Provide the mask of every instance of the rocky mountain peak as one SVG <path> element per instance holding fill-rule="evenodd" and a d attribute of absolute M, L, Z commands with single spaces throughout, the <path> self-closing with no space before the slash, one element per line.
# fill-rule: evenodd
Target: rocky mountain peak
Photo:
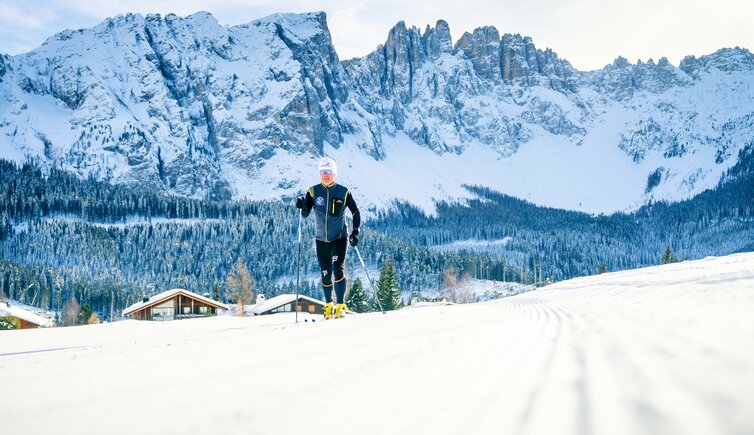
<path fill-rule="evenodd" d="M 276 14 L 238 26 L 221 26 L 210 13 L 200 12 L 187 17 L 129 14 L 111 18 L 92 28 L 58 33 L 37 49 L 23 55 L 0 58 L 0 149 L 60 166 L 86 176 L 198 197 L 261 197 L 251 187 L 264 179 L 266 198 L 291 193 L 302 187 L 301 169 L 294 162 L 340 151 L 348 159 L 361 152 L 375 160 L 390 160 L 385 142 L 431 150 L 438 158 L 463 154 L 471 147 L 482 147 L 503 165 L 523 148 L 555 144 L 576 154 L 583 144 L 603 139 L 653 177 L 651 195 L 673 191 L 670 185 L 689 192 L 731 164 L 754 114 L 749 101 L 738 98 L 754 92 L 746 74 L 754 69 L 752 53 L 742 48 L 724 49 L 707 56 L 685 58 L 678 69 L 664 58 L 633 64 L 621 57 L 601 70 L 580 73 L 551 49 L 538 50 L 531 37 L 505 33 L 489 25 L 464 34 L 453 44 L 448 23 L 441 20 L 422 31 L 401 21 L 389 31 L 385 43 L 366 56 L 341 62 L 332 44 L 325 13 Z M 698 156 L 712 155 L 714 170 L 675 165 L 675 160 L 694 153 Z M 713 113 L 699 114 L 693 101 L 713 98 L 722 102 Z"/>
<path fill-rule="evenodd" d="M 7 67 L 6 66 L 6 56 L 1 54 L 0 55 L 0 82 L 2 82 L 2 79 L 6 72 Z"/>
<path fill-rule="evenodd" d="M 18 86 L 0 90 L 19 114 L 36 109 L 27 105 L 24 92 L 49 97 L 61 104 L 60 125 L 25 126 L 17 139 L 22 152 L 33 156 L 37 147 L 52 158 L 64 161 L 66 166 L 78 173 L 121 182 L 143 179 L 142 185 L 193 196 L 236 196 L 221 166 L 232 165 L 238 173 L 236 179 L 254 179 L 270 158 L 281 152 L 322 154 L 325 142 L 339 147 L 345 132 L 361 132 L 359 117 L 341 115 L 348 110 L 348 81 L 332 44 L 324 13 L 298 14 L 277 14 L 240 26 L 222 27 L 212 15 L 202 11 L 188 17 L 128 14 L 111 18 L 90 29 L 63 32 L 49 39 L 45 45 L 17 58 L 21 66 L 12 79 Z M 72 131 L 71 137 L 61 137 L 61 131 Z M 364 148 L 375 144 L 362 141 Z"/>
<path fill-rule="evenodd" d="M 686 56 L 681 62 L 679 68 L 693 78 L 697 79 L 702 71 L 708 73 L 715 70 L 731 73 L 732 72 L 754 72 L 754 55 L 749 50 L 739 47 L 733 48 L 723 48 L 711 54 L 697 58 L 692 55 Z"/>
<path fill-rule="evenodd" d="M 501 55 L 500 44 L 500 35 L 496 28 L 491 26 L 476 28 L 472 34 L 465 32 L 457 42 L 454 48 L 454 53 L 461 53 L 463 57 L 470 59 L 476 73 L 482 78 L 494 82 L 498 82 L 502 80 L 500 59 Z"/>
<path fill-rule="evenodd" d="M 452 45 L 452 41 L 448 23 L 443 20 L 438 20 L 434 28 L 427 26 L 422 37 L 425 52 L 431 60 L 436 60 L 442 53 L 451 53 L 453 48 Z"/>
<path fill-rule="evenodd" d="M 252 22 L 257 25 L 262 24 L 275 24 L 280 26 L 286 30 L 291 36 L 297 38 L 300 42 L 323 38 L 330 40 L 331 36 L 329 30 L 326 13 L 321 11 L 317 12 L 296 14 L 292 13 L 277 13 Z"/>

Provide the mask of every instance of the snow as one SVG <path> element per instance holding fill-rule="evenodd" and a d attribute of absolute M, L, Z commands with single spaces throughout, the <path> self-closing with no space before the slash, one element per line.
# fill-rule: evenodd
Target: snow
<path fill-rule="evenodd" d="M 490 300 L 513 295 L 533 290 L 535 286 L 516 283 L 489 280 L 471 279 L 461 282 L 457 292 L 462 295 L 466 294 L 472 297 L 476 301 Z"/>
<path fill-rule="evenodd" d="M 307 13 L 298 14 L 290 13 L 277 13 L 255 21 L 262 23 L 278 23 L 284 26 L 289 35 L 293 35 L 301 41 L 312 38 L 323 33 L 323 29 L 320 20 L 321 17 L 324 21 L 323 12 Z"/>
<path fill-rule="evenodd" d="M 252 314 L 260 314 L 264 312 L 290 303 L 296 300 L 296 294 L 282 294 L 264 301 L 264 302 L 255 304 L 251 308 Z M 305 295 L 299 294 L 299 299 L 307 300 L 308 301 L 322 305 L 325 303 Z"/>
<path fill-rule="evenodd" d="M 0 134 L 0 155 L 4 159 L 20 163 L 24 162 L 24 157 L 22 151 L 20 150 L 13 144 L 8 135 Z"/>
<path fill-rule="evenodd" d="M 627 103 L 607 99 L 597 90 L 584 85 L 573 98 L 549 89 L 534 86 L 524 93 L 526 99 L 555 104 L 575 126 L 584 128 L 584 137 L 554 134 L 531 124 L 531 137 L 509 156 L 498 147 L 459 138 L 453 129 L 443 130 L 447 125 L 432 126 L 445 143 L 459 146 L 464 152 L 439 154 L 414 142 L 403 132 L 382 135 L 385 158 L 377 161 L 365 153 L 368 147 L 360 134 L 347 135 L 343 144 L 335 146 L 325 145 L 324 153 L 336 159 L 341 169 L 338 181 L 352 189 L 363 208 L 389 209 L 395 200 L 409 202 L 434 215 L 436 201 L 463 201 L 472 196 L 463 188 L 464 184 L 481 185 L 540 205 L 595 214 L 633 211 L 650 201 L 688 199 L 716 185 L 724 172 L 737 162 L 734 157 L 717 164 L 715 144 L 723 141 L 729 132 L 721 132 L 720 126 L 731 120 L 734 125 L 752 111 L 752 82 L 749 73 L 722 74 L 718 72 L 698 81 L 658 94 L 643 91 Z M 303 189 L 307 185 L 316 183 L 316 159 L 308 155 L 296 156 L 283 154 L 267 168 L 263 180 L 281 181 L 277 186 L 272 182 L 261 194 L 256 190 L 241 193 L 272 199 L 284 191 L 287 196 L 294 193 L 285 185 Z M 637 123 L 654 118 L 667 132 L 684 133 L 681 141 L 690 150 L 682 157 L 665 157 L 661 148 L 668 144 L 653 143 L 642 160 L 636 163 L 632 156 L 618 147 L 622 135 L 635 129 Z M 485 94 L 464 100 L 465 107 L 480 116 L 477 126 L 492 124 L 502 115 L 514 120 L 521 118 L 525 106 L 502 103 Z M 447 73 L 462 65 L 456 57 L 442 56 L 436 68 Z M 659 168 L 664 168 L 662 183 L 649 193 L 646 192 L 648 177 Z M 729 154 L 735 157 L 747 139 L 736 136 L 730 143 Z M 417 117 L 407 113 L 406 128 L 421 126 Z M 421 104 L 432 106 L 445 104 L 442 100 L 427 98 Z M 578 101 L 588 103 L 589 113 L 585 114 L 576 106 Z M 360 118 L 356 113 L 345 113 L 342 119 Z M 731 127 L 736 135 L 745 129 Z"/>
<path fill-rule="evenodd" d="M 429 246 L 431 249 L 441 251 L 461 251 L 465 250 L 478 252 L 496 248 L 502 248 L 512 241 L 512 237 L 504 237 L 503 239 L 491 240 L 484 240 L 474 239 L 460 240 L 445 244 Z"/>
<path fill-rule="evenodd" d="M 0 304 L 0 316 L 12 316 L 32 323 L 42 327 L 53 326 L 53 320 L 49 319 L 13 303 L 8 303 L 3 300 Z"/>
<path fill-rule="evenodd" d="M 388 207 L 393 200 L 410 202 L 429 214 L 434 214 L 436 201 L 462 201 L 473 196 L 462 185 L 467 184 L 482 185 L 545 206 L 595 213 L 625 210 L 629 204 L 642 202 L 647 174 L 637 172 L 630 157 L 604 140 L 603 132 L 597 131 L 586 138 L 582 146 L 577 146 L 564 140 L 546 136 L 525 145 L 512 157 L 503 159 L 488 147 L 480 144 L 469 145 L 463 153 L 439 155 L 426 148 L 417 146 L 402 133 L 385 141 L 386 159 L 379 162 L 347 145 L 337 149 L 327 147 L 324 151 L 338 162 L 340 170 L 337 181 L 353 189 L 357 201 L 361 200 L 377 208 Z M 312 169 L 309 173 L 316 175 L 316 170 Z"/>
<path fill-rule="evenodd" d="M 534 290 L 536 287 L 530 284 L 523 284 L 512 282 L 506 282 L 463 277 L 459 281 L 454 289 L 443 288 L 434 290 L 424 290 L 421 296 L 436 301 L 441 301 L 443 302 L 412 301 L 410 308 L 427 306 L 436 303 L 446 304 L 452 302 L 448 300 L 449 298 L 460 303 L 487 301 L 518 294 Z M 455 295 L 455 299 L 450 296 L 451 291 Z"/>
<path fill-rule="evenodd" d="M 329 46 L 325 13 L 277 14 L 237 26 L 222 26 L 209 13 L 199 12 L 186 18 L 128 15 L 107 20 L 90 29 L 61 32 L 32 52 L 8 58 L 9 70 L 0 83 L 0 157 L 20 162 L 34 156 L 45 165 L 55 164 L 84 177 L 89 175 L 118 184 L 158 187 L 154 183 L 158 152 L 166 167 L 185 178 L 168 192 L 203 197 L 220 182 L 227 184 L 237 199 L 267 200 L 293 196 L 317 181 L 318 142 L 302 132 L 316 127 L 308 120 L 301 125 L 302 135 L 270 133 L 291 124 L 278 120 L 305 95 L 305 83 L 325 79 L 310 71 L 279 36 L 277 27 L 302 50 L 320 50 L 328 58 Z M 637 88 L 633 99 L 617 101 L 585 75 L 576 92 L 561 93 L 543 86 L 501 88 L 476 79 L 470 59 L 448 53 L 414 71 L 417 84 L 431 78 L 451 94 L 416 85 L 414 100 L 406 109 L 404 132 L 426 128 L 435 145 L 418 144 L 390 125 L 374 128 L 390 120 L 361 106 L 372 99 L 368 85 L 350 81 L 337 62 L 323 64 L 350 95 L 337 106 L 346 142 L 325 145 L 324 151 L 339 160 L 342 184 L 352 187 L 366 209 L 389 209 L 395 200 L 411 202 L 433 215 L 436 200 L 463 201 L 471 196 L 461 185 L 481 185 L 546 206 L 597 214 L 633 210 L 650 201 L 686 199 L 716 185 L 724 172 L 736 163 L 738 151 L 750 140 L 750 117 L 754 106 L 754 86 L 747 53 L 730 50 L 713 55 L 695 80 L 674 68 L 674 79 L 657 79 L 666 91 L 655 93 Z M 618 147 L 622 134 L 630 135 L 651 118 L 667 135 L 640 145 L 654 150 L 638 163 Z M 220 146 L 209 153 L 195 153 L 212 146 L 203 110 L 209 102 Z M 673 136 L 688 149 L 688 155 L 667 157 L 660 151 Z M 146 28 L 150 28 L 164 67 L 177 70 L 167 77 L 155 63 L 155 48 L 147 41 Z M 120 139 L 123 132 L 144 134 L 149 145 L 142 148 Z M 647 195 L 647 177 L 661 167 L 665 170 L 658 186 Z M 507 124 L 522 122 L 521 137 L 510 138 Z M 725 160 L 717 164 L 715 145 L 728 143 Z M 205 76 L 201 100 L 189 84 Z M 73 109 L 59 98 L 85 96 Z M 457 94 L 462 110 L 449 107 L 446 97 Z M 333 103 L 333 95 L 321 101 L 324 117 Z M 369 75 L 373 65 L 363 58 L 359 70 Z M 187 95 L 171 96 L 168 84 Z M 439 146 L 447 154 L 437 155 L 429 146 Z M 387 157 L 377 161 L 371 153 Z M 384 146 L 376 145 L 376 134 Z"/>
<path fill-rule="evenodd" d="M 418 146 L 403 133 L 383 138 L 387 158 L 378 162 L 361 153 L 354 144 L 347 143 L 338 149 L 326 147 L 325 152 L 336 159 L 340 166 L 339 182 L 353 188 L 358 197 L 366 198 L 377 208 L 388 208 L 393 200 L 409 202 L 434 215 L 434 201 L 461 201 L 472 196 L 461 186 L 465 184 L 480 185 L 544 206 L 579 211 L 593 214 L 635 211 L 650 199 L 678 201 L 690 198 L 716 185 L 723 173 L 735 163 L 737 159 L 729 159 L 722 164 L 715 164 L 715 148 L 697 143 L 692 153 L 679 158 L 664 158 L 662 151 L 649 152 L 639 164 L 617 146 L 621 135 L 633 123 L 650 115 L 663 120 L 663 126 L 679 131 L 684 129 L 681 119 L 663 113 L 656 106 L 662 103 L 670 103 L 689 113 L 699 113 L 697 131 L 725 122 L 717 120 L 721 103 L 712 104 L 711 98 L 723 98 L 726 119 L 742 116 L 752 107 L 749 95 L 734 96 L 734 89 L 750 90 L 742 84 L 750 82 L 736 75 L 720 78 L 713 84 L 724 89 L 715 93 L 711 84 L 702 83 L 690 91 L 645 96 L 639 106 L 625 106 L 619 103 L 595 103 L 602 112 L 587 127 L 585 136 L 577 143 L 565 136 L 559 136 L 536 130 L 530 141 L 523 144 L 512 156 L 504 158 L 488 146 L 477 143 L 466 144 L 462 154 L 437 154 L 426 148 Z M 645 192 L 648 176 L 659 167 L 665 168 L 668 175 L 649 197 Z M 547 101 L 555 101 L 567 111 L 571 105 L 562 94 L 533 88 L 532 94 Z M 591 90 L 582 90 L 582 97 L 588 100 L 596 98 Z M 707 135 L 719 136 L 719 132 L 708 131 Z M 739 153 L 734 144 L 731 155 Z M 385 186 L 401 186 L 396 190 Z M 308 173 L 317 174 L 312 168 Z"/>
<path fill-rule="evenodd" d="M 190 225 L 221 223 L 225 222 L 221 219 L 209 218 L 172 218 L 154 217 L 132 216 L 125 218 L 123 222 L 115 223 L 105 223 L 92 221 L 71 215 L 58 215 L 39 219 L 42 221 L 50 222 L 85 223 L 92 226 L 108 229 L 112 228 L 121 230 L 127 227 L 157 225 L 163 224 Z M 13 226 L 15 233 L 28 232 L 30 226 L 26 221 Z"/>
<path fill-rule="evenodd" d="M 226 316 L 169 322 L 126 321 L 101 325 L 0 332 L 0 384 L 15 397 L 2 406 L 3 433 L 95 434 L 106 428 L 117 433 L 307 433 L 314 434 L 345 430 L 368 434 L 397 433 L 635 434 L 639 433 L 736 434 L 754 433 L 754 409 L 749 404 L 754 391 L 754 252 L 575 279 L 515 296 L 477 304 L 425 306 L 419 309 L 351 316 L 343 320 L 307 322 L 322 318 L 300 313 L 298 325 L 293 323 L 294 313 L 242 318 Z"/>

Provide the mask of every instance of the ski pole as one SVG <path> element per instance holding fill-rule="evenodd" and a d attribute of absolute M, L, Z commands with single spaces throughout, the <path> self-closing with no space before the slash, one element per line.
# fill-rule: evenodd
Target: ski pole
<path fill-rule="evenodd" d="M 369 275 L 366 267 L 362 257 L 357 246 L 353 246 L 355 250 L 369 282 L 370 282 L 370 286 L 377 302 L 381 311 L 384 315 L 386 313 L 382 306 L 381 301 L 380 303 L 379 297 L 374 287 L 374 285 Z"/>
<path fill-rule="evenodd" d="M 300 275 L 300 267 L 301 247 L 302 235 L 301 226 L 302 218 L 301 214 L 301 210 L 297 209 L 298 215 L 298 245 L 297 268 L 297 276 L 296 291 L 295 314 L 295 322 L 298 323 L 298 303 L 299 297 Z"/>

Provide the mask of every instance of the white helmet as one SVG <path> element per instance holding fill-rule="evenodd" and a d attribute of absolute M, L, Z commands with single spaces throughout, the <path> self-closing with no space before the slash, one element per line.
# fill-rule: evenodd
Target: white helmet
<path fill-rule="evenodd" d="M 334 176 L 337 176 L 337 166 L 334 160 L 328 157 L 324 157 L 326 158 L 321 159 L 318 166 L 318 170 L 320 171 L 327 170 L 331 170 Z"/>

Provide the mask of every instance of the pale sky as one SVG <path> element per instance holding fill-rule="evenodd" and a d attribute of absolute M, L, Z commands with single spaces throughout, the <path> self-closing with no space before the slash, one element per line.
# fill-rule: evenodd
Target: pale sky
<path fill-rule="evenodd" d="M 600 69 L 620 55 L 631 61 L 667 58 L 676 66 L 684 56 L 709 54 L 721 48 L 740 46 L 754 51 L 754 0 L 433 0 L 249 0 L 115 0 L 101 1 L 79 0 L 0 0 L 0 53 L 15 55 L 37 48 L 50 36 L 63 30 L 92 27 L 108 17 L 131 12 L 188 15 L 198 11 L 209 11 L 224 25 L 242 24 L 277 12 L 303 12 L 326 11 L 334 45 L 341 59 L 364 56 L 385 41 L 390 28 L 403 19 L 408 26 L 417 26 L 423 31 L 427 24 L 434 26 L 438 19 L 448 21 L 454 44 L 465 31 L 488 25 L 496 27 L 500 33 L 516 33 L 532 37 L 538 49 L 551 48 L 579 70 Z"/>

